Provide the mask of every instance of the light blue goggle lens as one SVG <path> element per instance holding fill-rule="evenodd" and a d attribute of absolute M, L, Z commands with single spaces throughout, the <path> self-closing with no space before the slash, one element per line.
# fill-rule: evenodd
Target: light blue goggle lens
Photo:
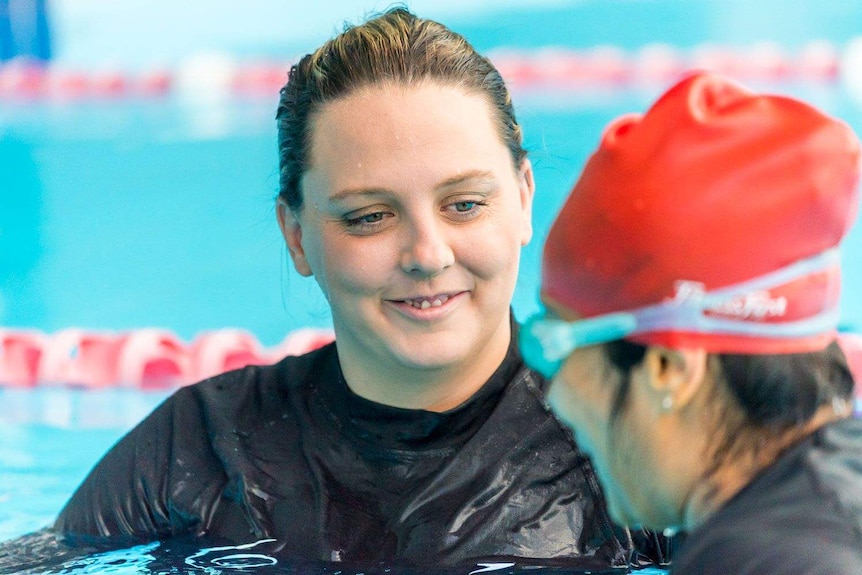
<path fill-rule="evenodd" d="M 565 358 L 577 348 L 604 343 L 622 338 L 632 333 L 637 326 L 636 317 L 630 313 L 622 312 L 571 322 L 549 317 L 544 313 L 535 314 L 523 325 L 519 333 L 519 344 L 522 356 L 527 365 L 547 378 L 551 378 L 556 374 Z"/>

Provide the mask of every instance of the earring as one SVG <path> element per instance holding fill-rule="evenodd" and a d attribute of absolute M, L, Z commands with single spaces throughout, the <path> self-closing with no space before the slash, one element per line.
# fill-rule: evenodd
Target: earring
<path fill-rule="evenodd" d="M 661 406 L 664 411 L 669 411 L 673 406 L 673 400 L 672 396 L 669 394 L 662 399 Z"/>

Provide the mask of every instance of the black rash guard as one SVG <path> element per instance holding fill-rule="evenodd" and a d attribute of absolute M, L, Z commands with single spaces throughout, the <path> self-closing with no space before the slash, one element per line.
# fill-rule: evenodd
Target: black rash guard
<path fill-rule="evenodd" d="M 848 419 L 825 426 L 790 449 L 699 527 L 691 532 L 674 559 L 671 575 L 862 575 L 862 420 Z"/>
<path fill-rule="evenodd" d="M 304 356 L 286 358 L 274 365 L 247 367 L 180 389 L 115 445 L 90 473 L 59 515 L 54 528 L 68 542 L 83 544 L 96 538 L 161 539 L 185 533 L 241 543 L 275 537 L 282 553 L 300 559 L 331 561 L 403 560 L 415 563 L 454 564 L 477 557 L 572 558 L 574 566 L 581 555 L 617 566 L 631 559 L 631 538 L 610 524 L 593 470 L 575 444 L 569 431 L 549 412 L 542 398 L 543 380 L 523 365 L 513 339 L 508 355 L 489 381 L 466 403 L 445 413 L 394 408 L 369 401 L 354 394 L 343 379 L 334 343 Z"/>

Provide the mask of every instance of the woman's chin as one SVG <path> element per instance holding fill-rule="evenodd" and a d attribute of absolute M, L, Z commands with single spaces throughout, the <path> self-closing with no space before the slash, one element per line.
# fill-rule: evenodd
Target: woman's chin
<path fill-rule="evenodd" d="M 625 526 L 631 529 L 644 529 L 659 532 L 671 531 L 675 532 L 677 529 L 671 526 L 672 522 L 664 518 L 651 516 L 650 510 L 641 510 L 646 512 L 640 512 L 629 507 L 623 509 L 614 498 L 608 497 L 608 513 L 611 518 L 616 524 Z"/>
<path fill-rule="evenodd" d="M 644 518 L 627 504 L 627 500 L 618 496 L 612 491 L 606 489 L 606 497 L 608 513 L 611 518 L 616 524 L 625 526 L 631 528 L 638 528 L 644 526 Z"/>
<path fill-rule="evenodd" d="M 467 358 L 462 349 L 449 349 L 439 347 L 431 349 L 427 348 L 423 349 L 407 349 L 399 350 L 396 356 L 399 363 L 406 368 L 422 371 L 444 370 L 452 368 L 456 368 L 464 363 Z"/>

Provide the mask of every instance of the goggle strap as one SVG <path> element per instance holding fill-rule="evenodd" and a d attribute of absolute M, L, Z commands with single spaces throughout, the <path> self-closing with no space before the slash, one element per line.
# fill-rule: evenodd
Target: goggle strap
<path fill-rule="evenodd" d="M 525 327 L 541 344 L 545 359 L 552 362 L 560 361 L 569 355 L 573 349 L 620 339 L 633 334 L 666 331 L 683 331 L 693 333 L 734 335 L 758 338 L 794 338 L 810 336 L 827 331 L 837 326 L 839 315 L 837 304 L 812 317 L 794 321 L 769 323 L 703 315 L 709 308 L 733 298 L 787 284 L 802 277 L 840 265 L 840 250 L 836 247 L 751 280 L 702 293 L 695 299 L 679 301 L 672 300 L 632 310 L 606 314 L 572 322 L 545 318 L 540 321 L 530 321 Z"/>

